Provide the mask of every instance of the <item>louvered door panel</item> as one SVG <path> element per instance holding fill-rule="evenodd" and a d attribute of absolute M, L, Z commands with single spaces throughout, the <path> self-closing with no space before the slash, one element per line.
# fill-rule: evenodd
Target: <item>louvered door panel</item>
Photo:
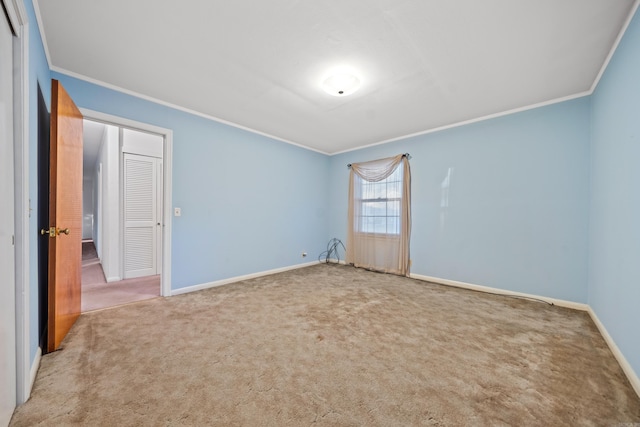
<path fill-rule="evenodd" d="M 157 252 L 157 199 L 157 185 L 156 181 L 158 162 L 157 158 L 124 153 L 124 184 L 123 188 L 124 214 L 124 278 L 138 277 L 156 274 Z"/>

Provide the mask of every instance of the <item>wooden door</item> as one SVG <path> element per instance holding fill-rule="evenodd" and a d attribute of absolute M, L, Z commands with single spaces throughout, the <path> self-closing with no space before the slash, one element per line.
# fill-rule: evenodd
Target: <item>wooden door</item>
<path fill-rule="evenodd" d="M 49 352 L 56 350 L 81 313 L 81 247 L 82 225 L 82 203 L 83 119 L 82 115 L 61 84 L 56 80 L 52 80 L 50 140 L 51 147 L 50 156 L 50 201 L 49 230 L 41 230 L 49 235 L 49 272 L 48 331 L 47 346 Z"/>

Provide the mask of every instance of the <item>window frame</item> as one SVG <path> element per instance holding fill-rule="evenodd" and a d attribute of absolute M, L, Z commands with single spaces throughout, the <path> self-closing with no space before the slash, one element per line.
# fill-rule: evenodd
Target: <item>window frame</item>
<path fill-rule="evenodd" d="M 389 197 L 390 189 L 390 184 L 395 186 L 402 185 L 404 172 L 402 164 L 399 164 L 395 171 L 381 181 L 367 181 L 361 177 L 357 183 L 360 187 L 358 191 L 360 195 L 366 193 L 365 187 L 372 184 L 376 185 L 385 184 L 385 197 L 380 196 L 373 198 L 358 197 L 354 201 L 358 206 L 358 214 L 355 219 L 355 233 L 361 235 L 370 237 L 399 238 L 401 233 L 402 203 L 402 187 L 395 197 Z M 375 203 L 385 203 L 385 215 L 365 215 L 365 205 Z M 371 231 L 372 227 L 375 231 L 376 226 L 366 227 L 364 222 L 366 218 L 384 218 L 384 224 L 385 232 Z M 389 203 L 397 203 L 398 209 L 396 215 L 389 215 Z M 395 229 L 389 233 L 389 218 L 396 218 Z"/>

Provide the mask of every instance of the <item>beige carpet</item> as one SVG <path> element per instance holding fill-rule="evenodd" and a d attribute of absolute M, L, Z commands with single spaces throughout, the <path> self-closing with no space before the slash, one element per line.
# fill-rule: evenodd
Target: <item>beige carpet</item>
<path fill-rule="evenodd" d="M 107 308 L 153 298 L 159 297 L 161 280 L 159 275 L 154 275 L 131 279 L 127 279 L 115 282 L 82 285 L 81 304 L 81 311 L 85 312 Z"/>
<path fill-rule="evenodd" d="M 82 275 L 81 308 L 82 312 L 92 311 L 158 297 L 160 293 L 160 286 L 161 280 L 160 275 L 147 276 L 107 283 L 93 241 L 82 241 Z"/>
<path fill-rule="evenodd" d="M 253 426 L 356 425 L 402 426 L 413 425 L 457 426 L 466 425 L 600 426 L 640 422 L 640 402 L 587 313 L 532 302 L 468 291 L 341 266 L 325 264 L 170 298 L 161 298 L 82 315 L 63 344 L 63 350 L 44 356 L 30 400 L 15 411 L 12 426 L 55 425 L 119 426 L 240 425 Z"/>

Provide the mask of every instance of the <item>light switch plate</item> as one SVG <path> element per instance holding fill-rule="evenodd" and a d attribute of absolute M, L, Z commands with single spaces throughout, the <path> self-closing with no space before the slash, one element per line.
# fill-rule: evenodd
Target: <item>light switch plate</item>
<path fill-rule="evenodd" d="M 180 217 L 181 215 L 181 208 L 177 207 L 175 207 L 174 210 L 174 216 L 176 217 Z"/>

